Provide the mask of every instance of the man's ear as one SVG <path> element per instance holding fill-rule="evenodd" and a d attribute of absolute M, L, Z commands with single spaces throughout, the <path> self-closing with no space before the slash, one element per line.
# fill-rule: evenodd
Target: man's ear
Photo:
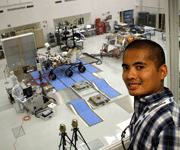
<path fill-rule="evenodd" d="M 159 68 L 161 80 L 165 80 L 164 79 L 167 75 L 168 74 L 168 70 L 166 64 L 164 64 Z"/>

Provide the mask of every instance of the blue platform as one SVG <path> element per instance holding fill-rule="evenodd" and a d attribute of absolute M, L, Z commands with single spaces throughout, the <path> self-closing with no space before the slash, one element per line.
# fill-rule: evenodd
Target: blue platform
<path fill-rule="evenodd" d="M 62 90 L 67 88 L 67 86 L 66 86 L 58 79 L 52 81 L 51 78 L 49 81 L 52 85 L 57 91 Z"/>
<path fill-rule="evenodd" d="M 87 71 L 89 71 L 91 73 L 98 72 L 100 70 L 96 68 L 89 64 L 88 64 L 84 61 L 82 59 L 78 59 L 77 62 L 82 62 L 83 64 L 84 65 L 85 65 Z"/>
<path fill-rule="evenodd" d="M 36 78 L 39 78 L 39 72 L 37 71 L 33 72 L 30 73 L 33 78 L 33 79 L 37 79 L 38 80 L 34 80 L 39 84 L 40 84 L 40 80 Z M 44 78 L 42 78 L 43 83 L 46 83 L 48 81 Z M 43 76 L 47 76 L 47 74 L 43 74 Z"/>
<path fill-rule="evenodd" d="M 80 99 L 76 99 L 76 100 L 69 102 L 69 104 L 72 104 L 74 108 L 79 115 L 88 125 L 89 126 L 90 126 L 94 125 L 103 121 L 95 112 L 91 109 L 90 108 L 84 100 Z"/>
<path fill-rule="evenodd" d="M 57 91 L 65 89 L 68 87 L 72 86 L 73 83 L 83 81 L 92 81 L 97 79 L 98 78 L 91 73 L 99 71 L 98 69 L 89 64 L 88 64 L 84 61 L 80 59 L 78 59 L 76 63 L 81 62 L 85 65 L 86 69 L 87 70 L 83 73 L 80 73 L 77 66 L 75 67 L 76 66 L 71 67 L 72 72 L 73 70 L 73 75 L 71 77 L 67 77 L 65 74 L 65 72 L 69 67 L 69 65 L 64 65 L 57 68 L 52 71 L 57 75 L 57 79 L 53 81 L 49 80 L 49 81 L 52 85 Z M 38 71 L 34 71 L 36 72 L 31 72 L 31 76 L 35 79 L 39 78 L 39 74 Z M 42 76 L 48 76 L 50 71 L 52 68 L 51 66 L 46 72 L 48 73 L 46 73 L 43 71 L 42 70 L 43 74 Z M 43 81 L 44 83 L 47 82 L 48 78 L 43 78 Z M 40 80 L 36 80 L 37 83 L 40 84 Z"/>
<path fill-rule="evenodd" d="M 97 79 L 99 80 L 95 80 L 93 81 L 100 90 L 104 93 L 111 98 L 113 98 L 121 94 L 108 85 L 108 83 L 103 79 Z"/>
<path fill-rule="evenodd" d="M 52 85 L 57 91 L 65 89 L 71 86 L 72 86 L 73 83 L 83 81 L 90 81 L 95 83 L 99 89 L 111 98 L 113 98 L 121 94 L 115 90 L 107 84 L 107 82 L 103 79 L 99 79 L 91 73 L 98 71 L 99 71 L 98 69 L 89 64 L 88 64 L 84 61 L 80 59 L 78 59 L 77 62 L 81 62 L 80 61 L 85 65 L 86 69 L 87 70 L 83 73 L 80 73 L 78 69 L 79 68 L 74 66 L 70 68 L 73 72 L 73 74 L 71 77 L 67 77 L 65 74 L 65 72 L 69 66 L 67 65 L 62 66 L 55 69 L 52 71 L 56 74 L 57 78 L 58 79 L 54 80 L 55 81 L 49 80 L 49 84 L 50 82 Z M 33 72 L 31 72 L 31 76 L 35 79 L 39 78 L 39 72 L 37 71 Z M 43 82 L 46 83 L 48 79 L 49 78 L 43 78 Z M 43 76 L 48 76 L 48 73 L 43 72 Z M 40 80 L 36 80 L 36 82 L 40 84 Z M 51 70 L 49 69 L 46 71 L 48 72 Z"/>
<path fill-rule="evenodd" d="M 76 67 L 72 69 L 74 70 L 74 71 L 78 73 L 78 71 L 80 75 L 82 76 L 89 81 L 91 81 L 97 79 L 97 77 L 95 76 L 87 70 L 87 67 L 86 70 L 84 73 L 80 73 L 79 71 L 78 68 L 79 67 Z M 86 67 L 86 66 L 85 65 L 85 67 Z M 73 73 L 74 73 L 74 72 L 73 71 Z M 83 81 L 84 81 L 84 80 L 83 79 Z"/>

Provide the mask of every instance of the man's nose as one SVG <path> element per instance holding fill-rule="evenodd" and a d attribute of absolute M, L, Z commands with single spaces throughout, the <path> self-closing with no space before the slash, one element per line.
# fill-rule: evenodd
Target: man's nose
<path fill-rule="evenodd" d="M 127 77 L 129 79 L 134 79 L 138 76 L 137 75 L 135 68 L 130 68 L 128 72 Z"/>

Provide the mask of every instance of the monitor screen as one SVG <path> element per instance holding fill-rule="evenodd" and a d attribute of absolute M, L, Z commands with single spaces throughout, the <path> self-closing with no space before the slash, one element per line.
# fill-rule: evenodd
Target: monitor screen
<path fill-rule="evenodd" d="M 112 19 L 112 15 L 110 15 L 106 16 L 107 21 L 108 20 L 111 20 Z"/>
<path fill-rule="evenodd" d="M 91 25 L 86 25 L 86 28 L 89 29 L 91 28 Z"/>
<path fill-rule="evenodd" d="M 33 93 L 31 85 L 30 87 L 28 87 L 24 89 L 23 88 L 23 93 L 26 98 L 30 97 L 34 94 Z"/>

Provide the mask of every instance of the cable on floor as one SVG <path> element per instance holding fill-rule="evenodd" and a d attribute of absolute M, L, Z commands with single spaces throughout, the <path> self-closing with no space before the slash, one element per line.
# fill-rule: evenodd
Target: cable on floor
<path fill-rule="evenodd" d="M 18 137 L 22 127 L 24 121 L 28 121 L 32 118 L 29 116 L 30 115 L 23 117 L 22 123 L 20 127 L 19 131 L 17 135 L 16 140 L 14 144 L 14 146 L 15 150 L 16 150 L 15 144 L 16 144 Z"/>

